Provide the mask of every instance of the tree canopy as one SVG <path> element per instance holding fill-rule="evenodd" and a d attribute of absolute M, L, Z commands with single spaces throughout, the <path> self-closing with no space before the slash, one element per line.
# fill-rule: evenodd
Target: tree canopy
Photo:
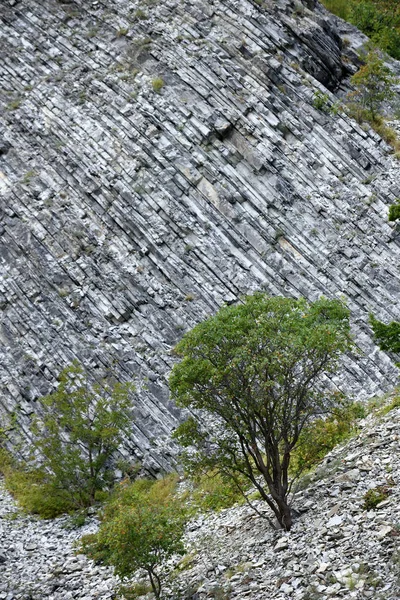
<path fill-rule="evenodd" d="M 114 566 L 114 572 L 122 578 L 130 577 L 138 569 L 146 570 L 155 598 L 160 598 L 162 586 L 162 575 L 159 568 L 172 556 L 184 554 L 183 536 L 187 517 L 183 506 L 182 499 L 176 496 L 176 481 L 172 476 L 156 482 L 138 478 L 133 484 L 122 483 L 104 509 L 101 525 L 97 534 L 86 536 L 82 539 L 82 550 L 90 557 L 97 561 Z"/>
<path fill-rule="evenodd" d="M 34 435 L 33 444 L 38 453 L 42 466 L 50 474 L 53 485 L 61 490 L 67 490 L 78 507 L 93 504 L 97 492 L 108 486 L 113 480 L 109 462 L 119 445 L 132 420 L 130 415 L 131 403 L 129 393 L 133 386 L 129 383 L 115 383 L 111 385 L 104 380 L 91 385 L 87 374 L 79 364 L 75 363 L 60 373 L 57 391 L 39 400 L 42 414 L 33 421 L 32 430 Z"/>
<path fill-rule="evenodd" d="M 288 473 L 291 453 L 297 442 L 303 427 L 317 415 L 327 412 L 341 401 L 342 394 L 326 381 L 326 375 L 336 371 L 340 356 L 352 347 L 349 325 L 349 310 L 338 300 L 321 299 L 311 304 L 304 299 L 273 298 L 260 293 L 246 297 L 241 304 L 222 307 L 216 315 L 199 324 L 184 336 L 174 350 L 181 359 L 174 367 L 169 380 L 172 396 L 180 406 L 196 410 L 196 418 L 190 418 L 176 430 L 175 437 L 186 449 L 186 466 L 193 471 L 204 469 L 217 469 L 241 486 L 244 479 L 250 481 L 271 508 L 281 526 L 289 530 L 292 523 L 291 511 L 288 502 L 291 486 Z"/>

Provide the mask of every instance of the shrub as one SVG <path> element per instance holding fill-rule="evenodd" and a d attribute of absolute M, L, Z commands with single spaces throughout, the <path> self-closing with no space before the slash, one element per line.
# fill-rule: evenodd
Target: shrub
<path fill-rule="evenodd" d="M 370 51 L 367 56 L 365 64 L 352 76 L 351 81 L 355 89 L 350 95 L 351 101 L 361 105 L 362 108 L 373 121 L 377 116 L 378 110 L 382 102 L 388 100 L 394 96 L 393 85 L 397 83 L 397 79 L 389 68 L 384 63 L 377 51 Z"/>
<path fill-rule="evenodd" d="M 14 463 L 15 462 L 11 454 L 4 448 L 3 449 L 0 445 L 0 475 L 1 475 L 5 476 L 9 471 Z"/>
<path fill-rule="evenodd" d="M 349 0 L 322 0 L 322 2 L 327 9 L 344 20 L 348 20 L 349 16 L 349 4 L 350 6 Z"/>
<path fill-rule="evenodd" d="M 339 405 L 342 398 L 340 393 L 322 389 L 323 377 L 334 370 L 341 354 L 352 347 L 349 332 L 349 312 L 339 301 L 322 299 L 312 304 L 303 299 L 269 298 L 263 294 L 245 297 L 242 304 L 227 306 L 185 335 L 174 350 L 183 359 L 173 369 L 170 379 L 172 395 L 179 405 L 197 411 L 199 419 L 190 418 L 176 430 L 175 437 L 186 450 L 184 457 L 187 468 L 192 472 L 218 470 L 223 476 L 231 479 L 240 489 L 242 477 L 254 486 L 271 509 L 282 527 L 289 531 L 292 521 L 288 497 L 291 487 L 288 476 L 291 454 L 298 442 L 302 429 L 309 424 L 316 415 L 328 412 Z"/>
<path fill-rule="evenodd" d="M 40 458 L 44 476 L 43 483 L 50 485 L 64 497 L 65 492 L 77 509 L 88 506 L 95 502 L 97 493 L 109 487 L 113 481 L 113 471 L 110 467 L 110 462 L 121 441 L 123 434 L 127 432 L 131 419 L 129 415 L 130 404 L 129 395 L 132 385 L 117 383 L 111 386 L 105 381 L 91 385 L 82 367 L 75 363 L 61 373 L 59 386 L 55 392 L 40 400 L 41 410 L 41 418 L 35 417 L 32 424 L 33 446 Z"/>
<path fill-rule="evenodd" d="M 389 211 L 388 220 L 390 221 L 394 221 L 398 219 L 400 219 L 400 200 L 399 198 L 396 202 L 389 207 Z"/>
<path fill-rule="evenodd" d="M 314 95 L 313 101 L 313 105 L 316 109 L 324 111 L 328 111 L 329 107 L 329 95 L 325 93 L 325 94 L 319 90 L 317 90 Z"/>
<path fill-rule="evenodd" d="M 381 485 L 369 490 L 368 490 L 364 496 L 364 502 L 363 506 L 365 510 L 369 510 L 374 509 L 383 501 L 387 498 L 390 492 L 390 487 L 386 485 Z"/>
<path fill-rule="evenodd" d="M 139 568 L 147 572 L 155 598 L 160 599 L 162 584 L 162 574 L 159 569 L 165 561 L 174 555 L 184 555 L 184 549 L 182 540 L 186 518 L 186 514 L 181 499 L 175 495 L 176 479 L 171 477 L 155 482 L 139 479 L 133 483 L 123 484 L 115 492 L 110 502 L 106 505 L 98 533 L 82 537 L 81 550 L 91 558 L 98 562 L 114 566 L 114 572 L 122 578 L 130 577 Z"/>
<path fill-rule="evenodd" d="M 121 28 L 117 31 L 116 35 L 118 38 L 126 36 L 128 34 L 129 30 L 128 28 Z"/>
<path fill-rule="evenodd" d="M 162 78 L 158 77 L 152 81 L 152 86 L 154 91 L 158 93 L 159 93 L 164 86 L 164 82 Z"/>
<path fill-rule="evenodd" d="M 387 414 L 391 411 L 395 409 L 400 407 L 400 396 L 396 395 L 389 404 L 380 409 L 381 410 L 377 413 L 381 415 L 385 415 Z"/>
<path fill-rule="evenodd" d="M 378 321 L 371 313 L 370 318 L 370 322 L 376 339 L 381 350 L 396 353 L 400 353 L 400 322 L 393 321 L 388 324 Z"/>
<path fill-rule="evenodd" d="M 238 502 L 243 501 L 243 496 L 239 489 L 234 484 L 231 480 L 224 479 L 218 471 L 214 471 L 202 475 L 197 478 L 194 483 L 194 488 L 190 495 L 190 504 L 196 509 L 203 511 L 218 511 L 232 506 Z"/>
<path fill-rule="evenodd" d="M 77 507 L 71 498 L 68 490 L 58 489 L 53 479 L 41 469 L 27 470 L 21 465 L 7 470 L 5 477 L 5 484 L 7 489 L 18 501 L 18 503 L 23 510 L 33 514 L 36 514 L 45 519 L 51 519 L 62 513 L 71 512 Z"/>
<path fill-rule="evenodd" d="M 326 8 L 338 16 L 350 22 L 370 37 L 373 42 L 382 50 L 388 53 L 395 58 L 400 59 L 400 10 L 398 2 L 389 0 L 321 0 Z"/>
<path fill-rule="evenodd" d="M 365 416 L 365 409 L 360 403 L 354 403 L 331 415 L 324 419 L 320 417 L 303 429 L 296 447 L 293 452 L 291 464 L 291 472 L 295 475 L 305 470 L 309 470 L 321 461 L 327 453 L 333 449 L 338 444 L 349 438 L 356 431 L 356 420 Z"/>

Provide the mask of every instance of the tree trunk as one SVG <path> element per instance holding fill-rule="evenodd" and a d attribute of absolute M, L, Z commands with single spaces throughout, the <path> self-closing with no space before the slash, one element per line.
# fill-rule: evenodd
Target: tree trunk
<path fill-rule="evenodd" d="M 279 516 L 278 520 L 283 529 L 289 532 L 292 526 L 292 515 L 291 510 L 286 501 L 287 500 L 283 500 L 283 501 L 279 503 Z"/>
<path fill-rule="evenodd" d="M 268 484 L 269 491 L 272 498 L 272 502 L 274 506 L 273 509 L 278 522 L 283 529 L 287 531 L 290 531 L 292 524 L 292 514 L 290 506 L 288 504 L 286 494 L 282 494 L 282 490 L 277 490 L 273 484 Z"/>
<path fill-rule="evenodd" d="M 155 596 L 156 600 L 160 600 L 161 588 L 161 583 L 160 579 L 156 573 L 151 569 L 147 569 L 149 570 L 147 571 L 149 576 L 152 589 Z"/>

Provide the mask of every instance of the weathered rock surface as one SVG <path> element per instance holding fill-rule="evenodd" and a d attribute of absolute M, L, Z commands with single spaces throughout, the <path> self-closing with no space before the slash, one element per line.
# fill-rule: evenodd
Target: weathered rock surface
<path fill-rule="evenodd" d="M 315 90 L 338 90 L 359 62 L 354 52 L 342 43 L 333 19 L 316 2 L 265 1 L 262 6 L 245 0 L 171 0 L 146 4 L 121 0 L 4 0 L 0 7 L 0 93 L 2 122 L 0 134 L 0 303 L 1 315 L 0 378 L 2 411 L 20 410 L 19 418 L 26 427 L 36 399 L 54 387 L 59 370 L 77 357 L 95 375 L 111 369 L 119 379 L 148 379 L 137 399 L 137 425 L 127 450 L 146 460 L 147 467 L 161 468 L 170 462 L 166 440 L 179 415 L 168 399 L 166 379 L 173 361 L 169 351 L 182 333 L 223 304 L 258 289 L 279 295 L 346 296 L 352 311 L 354 331 L 362 354 L 351 357 L 334 384 L 356 395 L 370 395 L 391 385 L 397 374 L 390 360 L 373 345 L 368 324 L 369 310 L 386 319 L 400 317 L 399 232 L 387 222 L 387 206 L 400 194 L 398 164 L 379 137 L 343 115 L 328 115 L 312 107 Z M 161 77 L 165 85 L 157 92 L 153 88 Z"/>

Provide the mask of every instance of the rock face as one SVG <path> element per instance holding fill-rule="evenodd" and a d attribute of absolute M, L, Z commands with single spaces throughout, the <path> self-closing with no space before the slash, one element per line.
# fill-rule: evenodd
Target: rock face
<path fill-rule="evenodd" d="M 171 461 L 165 441 L 179 414 L 169 400 L 166 379 L 173 362 L 170 351 L 183 332 L 225 303 L 261 288 L 272 295 L 346 297 L 352 312 L 354 330 L 361 353 L 349 358 L 333 383 L 353 395 L 370 395 L 391 386 L 397 374 L 390 360 L 373 345 L 368 324 L 369 310 L 384 319 L 399 318 L 399 234 L 387 221 L 387 206 L 399 195 L 398 164 L 379 137 L 343 115 L 329 115 L 312 106 L 317 88 L 327 93 L 345 88 L 346 77 L 357 69 L 357 56 L 342 42 L 332 17 L 315 2 L 281 0 L 264 2 L 177 0 L 146 4 L 124 0 L 6 0 L 1 3 L 1 46 L 0 215 L 1 401 L 4 413 L 19 409 L 18 418 L 26 426 L 37 398 L 54 388 L 58 372 L 76 358 L 97 378 L 111 369 L 120 380 L 147 380 L 136 399 L 137 423 L 127 448 L 152 468 L 162 468 Z"/>

